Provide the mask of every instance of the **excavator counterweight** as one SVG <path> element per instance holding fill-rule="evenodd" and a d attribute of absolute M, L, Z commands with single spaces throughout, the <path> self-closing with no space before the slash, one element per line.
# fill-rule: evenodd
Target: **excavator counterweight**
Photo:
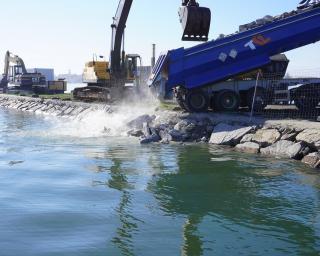
<path fill-rule="evenodd" d="M 211 20 L 211 12 L 209 8 L 204 7 L 200 7 L 198 3 L 194 0 L 184 0 L 179 10 L 179 14 L 180 22 L 182 26 L 183 30 L 183 34 L 182 39 L 184 41 L 208 41 L 208 37 L 210 28 Z"/>

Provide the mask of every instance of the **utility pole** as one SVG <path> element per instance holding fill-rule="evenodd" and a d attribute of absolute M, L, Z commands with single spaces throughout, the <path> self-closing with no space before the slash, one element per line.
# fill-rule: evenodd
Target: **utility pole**
<path fill-rule="evenodd" d="M 151 63 L 152 69 L 155 65 L 156 55 L 156 44 L 152 44 L 152 54 Z"/>

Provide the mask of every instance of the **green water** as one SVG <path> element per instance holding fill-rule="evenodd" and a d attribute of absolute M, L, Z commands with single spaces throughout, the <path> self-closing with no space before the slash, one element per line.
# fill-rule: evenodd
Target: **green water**
<path fill-rule="evenodd" d="M 0 256 L 54 256 L 151 255 L 320 255 L 320 175 L 300 164 L 293 161 L 269 159 L 251 155 L 238 154 L 228 149 L 205 145 L 139 145 L 136 140 L 122 137 L 107 137 L 85 138 L 61 135 L 55 131 L 58 120 L 14 112 L 0 111 Z"/>

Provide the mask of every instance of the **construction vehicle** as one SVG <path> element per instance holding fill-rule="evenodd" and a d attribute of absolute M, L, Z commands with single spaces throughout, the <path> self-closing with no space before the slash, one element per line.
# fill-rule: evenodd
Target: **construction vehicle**
<path fill-rule="evenodd" d="M 46 76 L 39 72 L 35 69 L 29 73 L 22 58 L 7 51 L 5 55 L 4 69 L 4 73 L 2 78 L 0 82 L 0 88 L 3 93 L 11 92 L 9 93 L 17 93 L 21 92 L 25 93 L 46 94 L 60 94 L 64 93 L 67 89 L 67 82 L 63 79 L 56 81 L 47 81 Z M 53 77 L 53 70 L 52 75 Z"/>
<path fill-rule="evenodd" d="M 27 72 L 24 62 L 20 57 L 11 53 L 8 50 L 5 55 L 4 68 L 3 78 L 0 83 L 1 87 L 3 91 L 7 91 L 9 83 L 10 84 L 17 87 L 22 90 L 31 91 L 33 90 L 33 86 L 42 86 L 46 85 L 46 78 L 42 74 L 37 72 L 31 73 Z"/>
<path fill-rule="evenodd" d="M 119 99 L 123 98 L 127 91 L 130 91 L 127 94 L 133 93 L 134 88 L 139 89 L 139 63 L 141 67 L 141 57 L 137 54 L 126 54 L 124 47 L 124 35 L 127 19 L 129 15 L 133 0 L 120 0 L 118 7 L 111 26 L 112 30 L 111 43 L 110 62 L 94 60 L 87 63 L 83 73 L 83 82 L 89 86 L 82 88 L 76 88 L 73 93 L 75 99 L 89 101 L 93 100 L 97 96 L 96 100 Z M 182 5 L 179 10 L 179 15 L 183 30 L 182 40 L 189 41 L 207 41 L 210 28 L 211 16 L 210 8 L 200 7 L 196 0 L 183 0 Z"/>
<path fill-rule="evenodd" d="M 198 112 L 207 111 L 210 106 L 213 110 L 228 111 L 233 111 L 238 109 L 240 105 L 252 106 L 254 95 L 258 100 L 257 105 L 264 106 L 265 102 L 266 89 L 262 87 L 256 88 L 256 77 L 264 69 L 279 73 L 283 76 L 289 61 L 276 59 L 275 55 L 320 41 L 320 5 L 318 1 L 312 4 L 306 4 L 291 12 L 274 17 L 268 16 L 240 27 L 237 33 L 227 36 L 222 36 L 218 39 L 189 48 L 181 48 L 162 53 L 158 59 L 148 83 L 151 89 L 162 99 L 167 98 L 174 94 L 180 106 L 188 112 Z M 313 89 L 313 95 L 319 95 L 320 82 L 303 83 L 301 79 L 300 87 L 306 86 Z M 320 97 L 314 97 L 311 102 L 320 101 Z M 308 102 L 309 98 L 306 96 L 302 102 Z"/>

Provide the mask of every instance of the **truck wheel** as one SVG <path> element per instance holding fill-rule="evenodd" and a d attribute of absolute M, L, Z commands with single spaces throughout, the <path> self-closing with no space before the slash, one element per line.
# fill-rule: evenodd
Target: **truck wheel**
<path fill-rule="evenodd" d="M 262 111 L 267 106 L 266 91 L 264 88 L 258 87 L 256 93 L 255 102 L 253 108 L 254 111 Z M 247 105 L 251 111 L 253 99 L 255 90 L 255 88 L 251 88 L 251 89 L 247 91 Z"/>
<path fill-rule="evenodd" d="M 240 103 L 240 96 L 236 92 L 229 90 L 222 90 L 215 95 L 214 100 L 214 109 L 220 111 L 235 111 L 239 109 Z"/>
<path fill-rule="evenodd" d="M 203 92 L 200 90 L 193 91 L 191 90 L 189 91 L 187 91 L 184 104 L 186 108 L 189 112 L 204 112 L 208 110 L 209 104 L 209 99 L 207 95 Z"/>

